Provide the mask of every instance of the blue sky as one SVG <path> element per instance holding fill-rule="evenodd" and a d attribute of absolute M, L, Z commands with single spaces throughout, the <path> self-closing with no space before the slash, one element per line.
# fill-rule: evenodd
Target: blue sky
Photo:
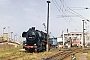
<path fill-rule="evenodd" d="M 3 29 L 3 27 L 7 27 L 6 28 L 4 31 L 4 32 L 8 32 L 8 27 L 10 27 L 9 29 L 11 33 L 12 31 L 14 36 L 16 33 L 19 37 L 21 35 L 23 31 L 27 31 L 29 28 L 33 26 L 37 28 L 36 29 L 42 30 L 43 31 L 45 30 L 43 25 L 42 25 L 43 23 L 48 24 L 46 23 L 47 21 L 47 3 L 46 1 L 48 0 L 0 0 L 0 35 L 2 35 Z M 66 16 L 64 15 L 70 15 L 75 16 L 79 14 L 81 15 L 87 19 L 90 19 L 90 9 L 86 10 L 87 9 L 83 9 L 87 7 L 89 8 L 90 4 L 90 1 L 88 0 L 49 0 L 51 1 L 50 6 L 50 17 L 49 32 L 51 32 L 53 36 L 57 36 L 57 37 L 61 35 L 62 31 L 66 32 L 67 27 L 69 30 L 69 32 L 73 32 L 77 31 L 81 32 L 82 30 L 82 20 L 85 18 L 80 18 L 80 16 L 78 17 L 61 17 L 62 15 Z M 89 27 L 90 23 L 89 21 L 86 25 L 85 23 L 85 26 L 88 26 L 87 31 L 89 31 L 90 30 Z M 74 13 L 77 12 L 78 14 Z M 75 12 L 73 12 L 74 10 Z M 68 7 L 70 8 L 67 8 Z M 70 10 L 71 9 L 73 10 Z"/>

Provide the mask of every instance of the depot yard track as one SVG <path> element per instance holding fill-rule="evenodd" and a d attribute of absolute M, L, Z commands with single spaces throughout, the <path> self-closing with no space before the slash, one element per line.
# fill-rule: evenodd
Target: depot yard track
<path fill-rule="evenodd" d="M 62 59 L 63 60 L 63 59 L 68 57 L 72 55 L 72 54 L 76 54 L 77 53 L 86 51 L 86 49 L 82 49 L 78 48 L 80 49 L 75 48 L 69 49 L 63 49 L 60 51 L 57 49 L 53 49 L 48 52 L 32 53 L 29 53 L 25 51 L 21 51 L 19 50 L 23 47 L 21 46 L 20 46 L 16 48 L 12 48 L 3 50 L 0 51 L 0 60 L 42 60 L 43 57 L 44 59 L 45 60 L 57 60 Z"/>
<path fill-rule="evenodd" d="M 66 49 L 59 52 L 46 58 L 43 58 L 43 60 L 63 60 L 72 55 L 77 53 L 84 52 L 90 48 L 83 49 L 79 48 L 72 48 L 70 49 Z"/>

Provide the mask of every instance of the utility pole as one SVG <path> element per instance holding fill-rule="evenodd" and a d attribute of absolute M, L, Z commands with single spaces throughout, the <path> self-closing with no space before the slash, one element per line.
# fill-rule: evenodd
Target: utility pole
<path fill-rule="evenodd" d="M 49 37 L 49 5 L 50 1 L 47 1 L 48 5 L 48 9 L 47 16 L 47 53 L 49 50 L 49 45 L 48 41 Z"/>
<path fill-rule="evenodd" d="M 14 32 L 11 32 L 11 41 L 12 39 L 12 33 Z"/>
<path fill-rule="evenodd" d="M 20 35 L 20 42 L 22 45 L 22 37 Z"/>
<path fill-rule="evenodd" d="M 4 40 L 4 29 L 6 29 L 6 27 L 4 27 L 3 30 L 3 35 L 2 40 Z"/>
<path fill-rule="evenodd" d="M 64 31 L 62 29 L 62 36 L 61 34 L 62 40 L 63 42 L 63 33 Z"/>
<path fill-rule="evenodd" d="M 16 33 L 14 36 L 14 43 L 16 40 Z"/>
<path fill-rule="evenodd" d="M 8 27 L 8 43 L 10 39 L 9 36 L 10 38 L 9 32 L 10 34 L 10 29 L 9 31 L 10 27 Z"/>
<path fill-rule="evenodd" d="M 84 20 L 82 20 L 83 22 L 83 48 L 85 48 L 85 41 L 84 30 L 85 30 L 84 27 Z"/>

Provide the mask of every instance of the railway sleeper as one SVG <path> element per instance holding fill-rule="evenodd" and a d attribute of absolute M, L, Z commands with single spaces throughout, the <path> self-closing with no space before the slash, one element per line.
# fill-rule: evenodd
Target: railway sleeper
<path fill-rule="evenodd" d="M 71 55 L 71 53 L 66 53 L 68 54 L 64 54 L 60 59 L 63 59 Z"/>

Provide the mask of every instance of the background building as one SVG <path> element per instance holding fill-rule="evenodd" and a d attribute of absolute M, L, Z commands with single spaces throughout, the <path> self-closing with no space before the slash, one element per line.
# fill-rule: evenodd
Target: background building
<path fill-rule="evenodd" d="M 3 36 L 0 37 L 0 42 L 16 42 L 14 40 L 8 37 L 8 33 L 4 33 Z"/>
<path fill-rule="evenodd" d="M 83 34 L 82 32 L 71 32 L 69 33 L 64 33 L 63 36 L 63 45 L 70 46 L 82 46 L 83 44 L 83 36 L 82 38 Z"/>

